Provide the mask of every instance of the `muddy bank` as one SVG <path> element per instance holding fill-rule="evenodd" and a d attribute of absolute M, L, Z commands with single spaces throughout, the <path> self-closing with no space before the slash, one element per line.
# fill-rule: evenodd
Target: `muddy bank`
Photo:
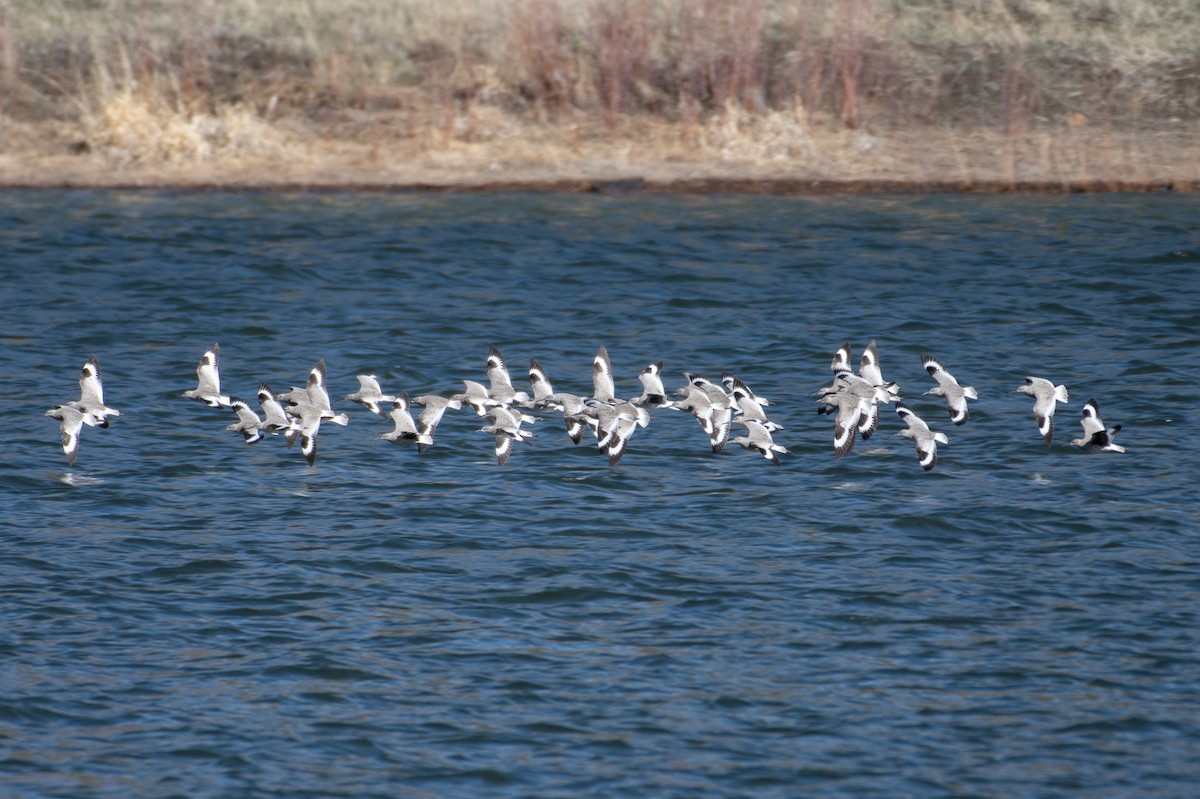
<path fill-rule="evenodd" d="M 167 151 L 155 137 L 126 138 L 110 146 L 79 146 L 79 134 L 61 128 L 9 125 L 0 158 L 0 186 L 11 188 L 142 188 L 305 191 L 504 191 L 819 194 L 900 192 L 1053 193 L 1200 191 L 1200 132 L 1191 125 L 1173 125 L 1151 130 L 1121 131 L 1100 127 L 1046 128 L 1014 136 L 991 130 L 932 128 L 880 131 L 848 130 L 806 126 L 784 131 L 746 126 L 734 132 L 671 126 L 642 126 L 580 137 L 575 129 L 528 125 L 480 142 L 387 134 L 386 120 L 375 119 L 355 136 L 331 136 L 309 126 L 276 125 L 258 130 L 238 147 L 196 139 L 198 146 Z"/>
<path fill-rule="evenodd" d="M 1036 182 L 1032 181 L 961 183 L 950 181 L 758 179 L 714 178 L 667 180 L 646 180 L 641 178 L 530 180 L 511 179 L 493 180 L 481 176 L 475 179 L 460 179 L 453 182 L 301 182 L 261 180 L 220 182 L 155 180 L 128 181 L 119 179 L 75 181 L 66 178 L 28 181 L 12 180 L 0 181 L 0 189 L 84 189 L 300 192 L 436 192 L 479 193 L 519 191 L 557 193 L 590 193 L 733 194 L 793 196 L 960 193 L 971 194 L 1070 194 L 1171 192 L 1190 193 L 1200 191 L 1200 181 L 1193 180 Z"/>

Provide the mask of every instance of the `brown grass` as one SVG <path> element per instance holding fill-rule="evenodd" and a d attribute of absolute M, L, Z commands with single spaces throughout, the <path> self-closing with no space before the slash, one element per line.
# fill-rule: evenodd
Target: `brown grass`
<path fill-rule="evenodd" d="M 90 0 L 9 0 L 0 3 L 0 181 L 11 183 L 208 183 L 316 185 L 600 180 L 637 175 L 655 181 L 690 179 L 889 182 L 966 186 L 1107 186 L 1173 183 L 1183 188 L 1200 180 L 1200 7 L 1189 0 L 970 0 L 456 0 L 300 0 L 279 4 L 256 0 Z"/>

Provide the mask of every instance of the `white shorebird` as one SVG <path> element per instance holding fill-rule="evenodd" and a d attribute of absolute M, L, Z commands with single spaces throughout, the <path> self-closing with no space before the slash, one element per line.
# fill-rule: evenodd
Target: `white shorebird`
<path fill-rule="evenodd" d="M 332 411 L 327 385 L 325 360 L 321 358 L 310 372 L 306 388 L 311 404 L 321 410 L 323 419 L 345 427 L 348 423 L 348 416 L 343 413 L 336 413 Z"/>
<path fill-rule="evenodd" d="M 598 443 L 609 456 L 608 466 L 614 466 L 618 463 L 626 449 L 629 441 L 638 427 L 647 428 L 651 420 L 649 412 L 643 407 L 635 405 L 631 402 L 621 402 L 614 407 L 615 413 L 615 419 L 605 431 L 606 437 Z"/>
<path fill-rule="evenodd" d="M 259 418 L 256 412 L 244 401 L 232 395 L 229 399 L 229 407 L 237 414 L 239 421 L 228 425 L 225 429 L 243 434 L 246 444 L 252 444 L 260 440 L 263 436 L 263 420 Z"/>
<path fill-rule="evenodd" d="M 711 442 L 714 452 L 720 452 L 728 441 L 733 418 L 733 407 L 731 398 L 725 394 L 724 389 L 715 385 L 704 388 L 712 407 L 712 414 L 713 438 Z"/>
<path fill-rule="evenodd" d="M 849 392 L 858 396 L 863 404 L 863 415 L 860 421 L 859 433 L 865 441 L 877 430 L 879 416 L 879 404 L 894 401 L 885 386 L 875 386 L 859 376 L 848 373 L 842 376 L 841 381 L 847 385 Z"/>
<path fill-rule="evenodd" d="M 615 406 L 589 397 L 582 399 L 577 409 L 567 414 L 564 410 L 564 417 L 568 423 L 576 423 L 581 431 L 585 428 L 591 432 L 599 444 L 601 438 L 607 434 L 601 432 L 601 427 L 615 417 Z"/>
<path fill-rule="evenodd" d="M 88 359 L 81 370 L 79 382 L 80 390 L 80 399 L 66 404 L 83 413 L 83 423 L 89 426 L 108 427 L 108 416 L 120 417 L 121 412 L 104 404 L 103 387 L 98 357 L 93 354 Z"/>
<path fill-rule="evenodd" d="M 62 449 L 69 465 L 73 465 L 76 459 L 79 447 L 81 431 L 84 424 L 85 413 L 70 405 L 59 405 L 45 412 L 46 416 L 52 417 L 60 421 L 60 429 Z"/>
<path fill-rule="evenodd" d="M 291 410 L 293 416 L 290 427 L 286 435 L 289 448 L 298 436 L 301 444 L 301 450 L 309 466 L 314 466 L 317 452 L 317 438 L 321 421 L 325 418 L 324 411 L 310 404 L 295 405 Z"/>
<path fill-rule="evenodd" d="M 1081 416 L 1081 422 L 1084 432 L 1083 438 L 1071 440 L 1072 445 L 1092 451 L 1104 451 L 1125 452 L 1125 447 L 1115 444 L 1112 440 L 1121 429 L 1121 424 L 1106 429 L 1104 424 L 1100 417 L 1097 401 L 1092 397 L 1084 406 Z"/>
<path fill-rule="evenodd" d="M 835 451 L 840 459 L 852 449 L 855 429 L 865 441 L 877 430 L 879 415 L 879 402 L 889 402 L 891 398 L 885 386 L 876 386 L 846 369 L 836 373 L 833 385 L 822 390 L 818 398 L 818 413 L 837 413 L 835 433 Z M 843 429 L 847 423 L 851 425 L 848 440 L 843 436 Z M 849 397 L 858 405 L 857 411 L 852 411 Z"/>
<path fill-rule="evenodd" d="M 395 402 L 396 396 L 384 394 L 376 376 L 372 374 L 360 374 L 355 376 L 359 384 L 359 390 L 350 394 L 346 395 L 345 399 L 362 404 L 372 412 L 388 419 L 388 411 L 383 408 L 388 405 Z"/>
<path fill-rule="evenodd" d="M 907 423 L 907 428 L 898 432 L 897 435 L 908 438 L 914 441 L 921 467 L 926 471 L 933 469 L 937 462 L 937 443 L 948 444 L 949 440 L 945 433 L 939 432 L 933 432 L 921 418 L 900 400 L 895 400 L 896 413 Z"/>
<path fill-rule="evenodd" d="M 292 420 L 288 415 L 281 404 L 273 395 L 269 384 L 262 382 L 259 387 L 257 395 L 263 413 L 261 429 L 272 434 L 277 434 L 288 431 L 292 428 Z"/>
<path fill-rule="evenodd" d="M 593 399 L 610 404 L 616 402 L 615 385 L 611 362 L 606 348 L 601 344 L 593 360 Z"/>
<path fill-rule="evenodd" d="M 345 427 L 350 419 L 345 413 L 333 413 L 327 388 L 326 367 L 324 359 L 321 359 L 310 371 L 305 389 L 293 388 L 285 394 L 276 395 L 276 399 L 288 401 L 293 404 L 286 410 L 294 415 L 299 415 L 300 410 L 307 406 L 314 408 L 321 413 L 321 419 Z"/>
<path fill-rule="evenodd" d="M 711 405 L 712 439 L 713 452 L 718 452 L 723 449 L 728 440 L 734 412 L 733 400 L 720 385 L 711 382 L 702 387 Z"/>
<path fill-rule="evenodd" d="M 831 395 L 839 390 L 839 385 L 837 381 L 838 376 L 845 373 L 853 373 L 850 363 L 851 355 L 851 344 L 846 341 L 835 353 L 829 366 L 834 377 L 834 382 L 817 390 L 813 395 L 819 398 Z M 823 413 L 827 411 L 818 411 Z"/>
<path fill-rule="evenodd" d="M 730 372 L 727 371 L 722 374 L 722 381 L 728 393 L 733 394 L 737 389 L 751 400 L 757 404 L 764 407 L 771 405 L 770 401 L 763 397 L 758 396 L 750 389 L 748 385 Z"/>
<path fill-rule="evenodd" d="M 840 372 L 852 370 L 851 363 L 851 346 L 849 342 L 846 342 L 836 351 L 830 366 L 831 370 L 835 375 Z"/>
<path fill-rule="evenodd" d="M 514 389 L 506 363 L 497 347 L 493 345 L 490 349 L 487 359 L 487 373 L 490 385 L 489 396 L 502 405 L 519 404 L 527 402 L 531 399 L 526 392 Z"/>
<path fill-rule="evenodd" d="M 288 403 L 288 409 L 294 406 L 307 404 L 311 404 L 309 394 L 306 387 L 299 387 L 293 386 L 286 392 L 279 393 L 272 395 L 275 400 Z"/>
<path fill-rule="evenodd" d="M 495 442 L 495 455 L 499 465 L 504 465 L 511 454 L 514 440 L 525 442 L 533 435 L 521 429 L 521 423 L 531 418 L 503 406 L 495 406 L 487 414 L 492 423 L 483 427 L 479 431 L 493 434 Z"/>
<path fill-rule="evenodd" d="M 740 422 L 747 428 L 747 435 L 730 438 L 731 443 L 739 444 L 748 449 L 752 449 L 758 452 L 765 458 L 776 465 L 781 465 L 776 453 L 786 453 L 790 451 L 774 442 L 770 430 L 758 420 L 752 419 L 747 419 Z"/>
<path fill-rule="evenodd" d="M 770 433 L 783 429 L 783 427 L 768 419 L 763 408 L 767 404 L 766 400 L 755 396 L 753 392 L 739 379 L 730 375 L 730 380 L 725 381 L 731 392 L 730 396 L 737 415 L 736 421 L 754 421 L 762 424 Z"/>
<path fill-rule="evenodd" d="M 220 349 L 218 344 L 214 343 L 211 348 L 204 353 L 199 362 L 196 369 L 198 384 L 197 389 L 190 389 L 183 392 L 184 397 L 206 403 L 211 407 L 229 407 L 232 398 L 221 394 L 219 369 Z"/>
<path fill-rule="evenodd" d="M 877 387 L 882 387 L 886 389 L 887 398 L 880 400 L 886 402 L 894 402 L 900 390 L 896 383 L 884 381 L 880 368 L 876 341 L 873 339 L 863 353 L 859 369 L 859 375 L 870 384 Z"/>
<path fill-rule="evenodd" d="M 393 405 L 389 412 L 389 418 L 393 421 L 394 427 L 392 431 L 382 434 L 380 438 L 394 442 L 413 442 L 423 445 L 422 451 L 433 443 L 431 435 L 421 433 L 409 410 L 409 398 L 406 392 L 402 392 L 393 402 Z"/>
<path fill-rule="evenodd" d="M 729 403 L 729 398 L 719 386 L 703 378 L 696 380 L 696 376 L 684 373 L 689 383 L 674 392 L 683 399 L 674 401 L 671 408 L 692 413 L 698 423 L 709 437 L 711 448 L 714 453 L 720 452 L 728 440 L 729 430 L 732 419 L 732 409 Z"/>
<path fill-rule="evenodd" d="M 971 386 L 961 386 L 955 377 L 947 371 L 944 367 L 934 356 L 925 353 L 921 357 L 923 366 L 938 384 L 938 386 L 924 393 L 945 398 L 951 419 L 955 425 L 963 425 L 968 419 L 968 411 L 966 399 L 978 400 L 978 394 L 975 388 Z"/>
<path fill-rule="evenodd" d="M 683 375 L 687 381 L 688 385 L 694 386 L 706 391 L 711 388 L 715 388 L 725 393 L 724 387 L 704 375 L 688 372 L 682 372 Z"/>
<path fill-rule="evenodd" d="M 643 387 L 643 393 L 638 397 L 631 399 L 630 402 L 636 405 L 652 407 L 665 407 L 671 404 L 666 395 L 666 391 L 661 376 L 663 365 L 662 360 L 648 365 L 639 373 L 639 380 Z"/>
<path fill-rule="evenodd" d="M 585 400 L 580 396 L 564 392 L 557 392 L 538 401 L 537 405 L 538 409 L 547 410 L 554 410 L 562 412 L 567 432 L 572 442 L 577 445 L 582 439 L 585 422 L 580 418 L 585 412 L 587 406 Z"/>
<path fill-rule="evenodd" d="M 572 417 L 591 428 L 597 439 L 597 445 L 600 450 L 609 456 L 609 465 L 614 466 L 621 458 L 631 437 L 638 427 L 647 427 L 651 420 L 650 414 L 645 409 L 630 402 L 619 402 L 614 405 L 593 400 L 586 401 L 584 411 Z"/>
<path fill-rule="evenodd" d="M 1015 391 L 1034 397 L 1035 401 L 1033 411 L 1039 430 L 1048 446 L 1052 445 L 1053 435 L 1053 417 L 1057 402 L 1067 403 L 1069 396 L 1065 385 L 1055 385 L 1050 381 L 1043 378 L 1027 376 L 1025 385 L 1019 386 Z"/>
<path fill-rule="evenodd" d="M 529 379 L 533 397 L 523 404 L 529 407 L 537 407 L 554 394 L 553 387 L 544 369 L 535 357 L 530 360 L 529 373 Z"/>
<path fill-rule="evenodd" d="M 850 453 L 853 449 L 857 435 L 862 429 L 873 432 L 877 419 L 877 406 L 875 406 L 875 419 L 864 419 L 864 403 L 861 398 L 847 390 L 826 390 L 818 402 L 824 403 L 818 410 L 819 414 L 836 412 L 834 438 L 835 457 L 839 459 Z M 863 438 L 869 437 L 869 431 Z"/>
<path fill-rule="evenodd" d="M 462 408 L 462 402 L 456 399 L 444 397 L 437 395 L 421 395 L 411 399 L 411 403 L 423 406 L 424 410 L 420 413 L 417 423 L 419 436 L 417 441 L 418 453 L 424 453 L 433 443 L 433 435 L 447 409 L 458 410 Z"/>
<path fill-rule="evenodd" d="M 501 403 L 491 397 L 487 387 L 475 381 L 463 380 L 465 391 L 451 396 L 452 400 L 471 407 L 477 415 L 482 417 L 487 415 L 488 409 Z"/>

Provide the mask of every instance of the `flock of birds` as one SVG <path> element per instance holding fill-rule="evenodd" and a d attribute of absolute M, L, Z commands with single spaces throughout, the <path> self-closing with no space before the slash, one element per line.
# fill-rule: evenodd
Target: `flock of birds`
<path fill-rule="evenodd" d="M 488 384 L 464 379 L 464 391 L 446 396 L 435 394 L 416 396 L 385 394 L 375 374 L 358 374 L 359 389 L 346 396 L 394 425 L 381 439 L 414 444 L 420 453 L 434 444 L 434 434 L 446 411 L 468 407 L 488 423 L 478 430 L 493 436 L 495 457 L 502 466 L 513 452 L 514 443 L 528 443 L 538 417 L 526 411 L 560 414 L 572 443 L 579 444 L 588 430 L 611 467 L 619 461 L 636 431 L 651 424 L 650 408 L 691 413 L 707 436 L 713 453 L 734 442 L 778 465 L 788 450 L 774 441 L 772 433 L 784 428 L 767 417 L 768 400 L 755 394 L 744 381 L 726 371 L 719 382 L 685 371 L 686 383 L 669 395 L 662 380 L 663 362 L 650 363 L 639 373 L 642 395 L 628 399 L 617 398 L 611 360 L 603 345 L 593 358 L 591 397 L 556 391 L 536 357 L 529 362 L 529 392 L 515 388 L 502 353 L 493 345 L 486 360 Z M 197 365 L 197 386 L 182 395 L 215 408 L 231 408 L 238 418 L 225 429 L 242 434 L 249 445 L 269 435 L 282 436 L 290 449 L 297 440 L 309 466 L 315 464 L 318 432 L 323 421 L 346 426 L 350 417 L 332 409 L 323 358 L 311 369 L 305 386 L 276 394 L 265 381 L 258 386 L 257 398 L 262 417 L 247 401 L 221 393 L 219 346 L 214 343 Z M 851 344 L 841 346 L 831 362 L 833 382 L 815 393 L 819 413 L 835 416 L 833 443 L 837 459 L 852 452 L 856 439 L 869 439 L 878 428 L 881 407 L 891 404 L 906 426 L 897 434 L 914 441 L 920 465 L 927 472 L 937 464 L 937 445 L 950 441 L 944 432 L 936 432 L 900 399 L 897 383 L 884 381 L 874 340 L 865 349 L 857 374 L 851 368 Z M 61 442 L 68 464 L 75 464 L 83 426 L 108 428 L 108 418 L 122 415 L 105 404 L 99 362 L 94 354 L 85 363 L 80 376 L 80 399 L 50 409 L 46 414 L 60 421 Z M 953 424 L 964 425 L 969 417 L 967 400 L 978 400 L 976 388 L 960 384 L 935 356 L 921 355 L 923 366 L 937 385 L 924 393 L 944 397 Z M 1033 414 L 1046 445 L 1052 445 L 1056 403 L 1068 401 L 1067 388 L 1032 375 L 1016 391 L 1034 397 Z M 1112 440 L 1121 427 L 1105 428 L 1095 399 L 1090 399 L 1081 412 L 1082 437 L 1070 443 L 1087 451 L 1126 451 Z M 729 436 L 734 424 L 745 428 L 745 435 Z M 412 406 L 423 408 L 414 420 Z"/>

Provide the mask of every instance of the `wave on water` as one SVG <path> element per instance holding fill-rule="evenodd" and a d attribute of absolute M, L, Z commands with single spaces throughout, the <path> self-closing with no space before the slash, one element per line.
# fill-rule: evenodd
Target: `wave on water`
<path fill-rule="evenodd" d="M 517 797 L 883 795 L 1191 796 L 1195 789 L 1197 637 L 1194 460 L 1181 455 L 1194 406 L 1197 200 L 1187 196 L 829 198 L 488 195 L 303 195 L 96 191 L 2 193 L 5 377 L 1 398 L 5 586 L 4 785 L 12 797 L 403 795 Z M 527 360 L 536 356 L 559 390 L 591 394 L 592 355 L 602 343 L 610 353 L 618 396 L 640 394 L 639 370 L 661 359 L 669 392 L 684 384 L 683 372 L 737 375 L 770 401 L 781 465 L 728 443 L 718 454 L 691 414 L 658 409 L 613 468 L 590 436 L 572 445 L 560 415 L 545 413 L 503 467 L 473 412 L 448 412 L 428 452 L 379 439 L 392 423 L 343 400 L 360 372 L 376 374 L 386 391 L 449 394 L 484 376 L 489 346 L 501 348 L 520 389 Z M 833 416 L 817 415 L 812 393 L 829 384 L 832 353 L 848 340 L 857 356 L 871 339 L 908 405 L 950 439 L 927 474 L 889 406 L 872 437 L 836 459 Z M 352 415 L 346 428 L 322 424 L 314 466 L 277 436 L 246 446 L 230 412 L 186 400 L 201 352 L 220 341 L 222 390 L 241 396 L 302 385 L 323 358 L 334 409 Z M 92 352 L 103 362 L 105 400 L 123 411 L 106 430 L 84 427 L 76 465 L 67 467 L 49 406 L 78 396 L 79 369 Z M 1042 442 L 1029 399 L 1013 392 L 1032 373 L 1069 386 L 1072 401 L 1057 408 L 1054 446 Z M 955 426 L 920 359 L 931 351 L 979 395 L 966 425 Z M 1094 396 L 1128 453 L 1084 453 L 1070 446 L 1086 399 Z"/>

